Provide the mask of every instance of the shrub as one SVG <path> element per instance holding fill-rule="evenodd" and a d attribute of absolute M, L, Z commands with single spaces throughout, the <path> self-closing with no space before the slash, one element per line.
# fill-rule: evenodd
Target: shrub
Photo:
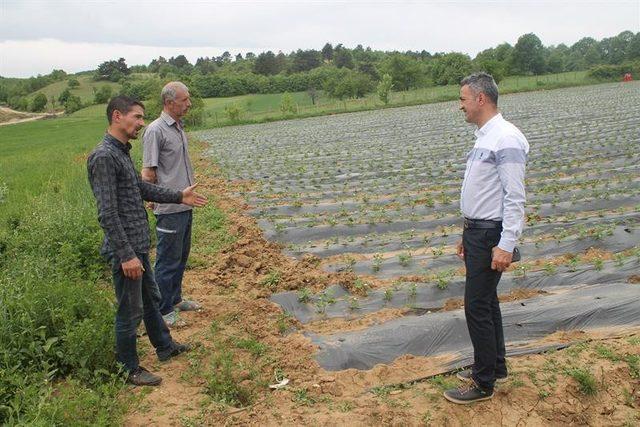
<path fill-rule="evenodd" d="M 68 80 L 68 87 L 71 88 L 76 88 L 80 86 L 80 82 L 75 78 L 72 78 Z"/>
<path fill-rule="evenodd" d="M 29 106 L 29 103 L 27 98 L 26 97 L 18 96 L 14 96 L 9 99 L 8 103 L 11 108 L 16 110 L 27 111 Z"/>
<path fill-rule="evenodd" d="M 359 72 L 343 68 L 330 77 L 324 84 L 324 91 L 331 97 L 340 99 L 351 98 L 359 98 L 363 97 L 373 89 L 373 81 L 370 76 Z"/>
<path fill-rule="evenodd" d="M 70 114 L 81 109 L 83 106 L 81 99 L 79 97 L 74 95 L 70 95 L 64 104 L 65 113 Z"/>
<path fill-rule="evenodd" d="M 283 115 L 294 114 L 296 113 L 296 106 L 294 102 L 293 98 L 290 93 L 287 92 L 283 93 L 283 94 L 281 98 L 280 109 Z"/>
<path fill-rule="evenodd" d="M 34 98 L 31 104 L 31 111 L 36 112 L 40 112 L 44 111 L 48 101 L 46 96 L 42 93 L 38 93 Z"/>
<path fill-rule="evenodd" d="M 389 102 L 389 94 L 393 86 L 392 77 L 388 74 L 384 74 L 381 80 L 377 86 L 377 93 L 381 101 L 387 106 Z"/>
<path fill-rule="evenodd" d="M 94 97 L 94 102 L 97 104 L 101 104 L 108 103 L 111 97 L 112 93 L 112 89 L 110 86 L 106 85 L 101 87 L 95 92 Z"/>
<path fill-rule="evenodd" d="M 239 122 L 242 112 L 241 108 L 237 105 L 236 104 L 232 105 L 229 105 L 225 107 L 225 114 L 230 121 L 235 123 Z"/>
<path fill-rule="evenodd" d="M 4 237 L 4 249 L 0 256 L 0 370 L 0 424 L 20 424 L 42 419 L 68 421 L 72 424 L 93 424 L 98 419 L 108 419 L 111 413 L 121 411 L 123 407 L 115 401 L 121 381 L 112 375 L 117 373 L 113 355 L 114 327 L 113 297 L 110 286 L 100 286 L 98 279 L 104 277 L 104 264 L 98 252 L 102 234 L 96 221 L 93 209 L 88 209 L 88 191 L 73 195 L 76 189 L 50 196 L 43 196 L 31 203 L 31 213 L 22 217 L 13 230 Z M 68 381 L 57 381 L 69 377 Z M 53 393 L 54 383 L 57 390 Z"/>
<path fill-rule="evenodd" d="M 618 65 L 601 65 L 591 68 L 588 73 L 588 76 L 600 80 L 621 80 L 624 74 L 630 73 L 637 79 L 640 75 L 640 62 L 629 62 Z"/>

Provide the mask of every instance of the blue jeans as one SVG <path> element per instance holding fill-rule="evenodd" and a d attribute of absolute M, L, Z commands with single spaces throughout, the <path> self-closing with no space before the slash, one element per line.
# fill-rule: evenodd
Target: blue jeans
<path fill-rule="evenodd" d="M 156 229 L 157 233 L 157 241 L 155 271 L 155 276 L 162 298 L 160 305 L 160 312 L 165 315 L 173 311 L 175 306 L 182 301 L 182 281 L 191 245 L 192 211 L 188 210 L 183 212 L 157 215 Z"/>
<path fill-rule="evenodd" d="M 136 347 L 137 337 L 137 329 L 143 319 L 150 341 L 156 350 L 157 354 L 165 354 L 171 351 L 174 345 L 168 329 L 159 311 L 160 293 L 154 278 L 150 263 L 148 254 L 142 253 L 136 253 L 145 270 L 141 278 L 137 280 L 131 280 L 125 276 L 121 267 L 121 262 L 112 256 L 108 257 L 111 263 L 117 303 L 117 308 L 115 325 L 116 339 L 116 358 L 118 362 L 122 363 L 127 371 L 133 371 L 139 367 L 139 360 Z"/>

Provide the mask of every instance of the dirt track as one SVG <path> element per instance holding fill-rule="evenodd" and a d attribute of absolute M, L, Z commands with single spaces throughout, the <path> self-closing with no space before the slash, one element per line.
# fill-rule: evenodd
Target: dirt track
<path fill-rule="evenodd" d="M 0 107 L 0 126 L 2 126 L 33 121 L 48 118 L 55 117 L 64 114 L 64 112 L 48 113 L 27 113 L 14 110 L 4 107 Z"/>
<path fill-rule="evenodd" d="M 319 269 L 319 259 L 311 257 L 298 261 L 284 255 L 280 245 L 265 240 L 254 219 L 247 215 L 245 201 L 230 194 L 252 183 L 230 183 L 218 177 L 206 159 L 200 157 L 196 165 L 201 186 L 229 217 L 229 233 L 236 236 L 235 242 L 216 256 L 199 260 L 201 267 L 187 271 L 184 292 L 202 302 L 205 308 L 202 312 L 184 314 L 189 326 L 173 332 L 179 341 L 198 342 L 200 346 L 190 354 L 165 364 L 158 364 L 146 340 L 141 340 L 146 351 L 142 364 L 165 377 L 163 386 L 147 390 L 132 390 L 142 398 L 127 418 L 127 425 L 509 425 L 637 425 L 640 408 L 640 381 L 625 357 L 640 354 L 640 330 L 629 330 L 621 337 L 598 340 L 604 336 L 588 336 L 579 332 L 549 337 L 556 342 L 586 342 L 563 351 L 509 359 L 511 380 L 498 389 L 493 400 L 466 407 L 450 404 L 441 397 L 443 388 L 460 385 L 453 377 L 440 377 L 400 387 L 372 388 L 384 385 L 402 383 L 437 372 L 454 355 L 431 358 L 403 356 L 389 366 L 379 365 L 368 371 L 349 370 L 329 373 L 322 370 L 314 360 L 315 348 L 302 332 L 313 329 L 322 329 L 323 325 L 302 325 L 282 315 L 280 309 L 266 298 L 273 291 L 306 287 L 317 291 L 336 281 L 348 284 L 355 280 L 353 273 L 328 273 Z M 226 353 L 234 357 L 228 371 L 235 385 L 252 395 L 248 405 L 225 405 L 211 399 L 211 382 L 224 374 L 220 363 Z M 598 391 L 595 396 L 582 395 L 577 381 L 566 374 L 573 367 L 588 368 L 595 376 Z M 272 391 L 267 386 L 276 382 L 282 375 L 291 381 L 284 389 Z M 279 279 L 270 287 L 267 280 L 272 271 L 279 271 Z M 343 325 L 331 325 L 331 329 L 359 327 L 343 320 Z M 265 345 L 257 348 L 238 344 L 249 340 Z M 286 332 L 294 325 L 298 332 Z"/>

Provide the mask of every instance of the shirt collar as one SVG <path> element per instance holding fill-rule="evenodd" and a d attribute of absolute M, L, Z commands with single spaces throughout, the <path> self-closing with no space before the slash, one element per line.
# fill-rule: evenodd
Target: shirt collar
<path fill-rule="evenodd" d="M 127 154 L 128 154 L 132 147 L 130 143 L 128 142 L 124 144 L 119 140 L 112 135 L 107 132 L 102 140 L 106 143 L 113 145 Z"/>
<path fill-rule="evenodd" d="M 172 126 L 176 124 L 178 128 L 182 128 L 182 124 L 181 121 L 177 121 L 173 119 L 170 115 L 163 110 L 160 116 L 165 122 L 168 126 Z"/>
<path fill-rule="evenodd" d="M 502 120 L 502 116 L 501 113 L 498 113 L 494 116 L 481 127 L 474 132 L 475 136 L 478 138 L 487 134 L 498 122 Z"/>

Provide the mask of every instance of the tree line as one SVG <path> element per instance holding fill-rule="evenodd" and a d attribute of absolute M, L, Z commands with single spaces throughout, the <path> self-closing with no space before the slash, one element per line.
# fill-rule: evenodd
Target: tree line
<path fill-rule="evenodd" d="M 512 47 L 508 42 L 482 51 L 472 59 L 469 55 L 457 52 L 443 53 L 430 53 L 426 51 L 387 52 L 374 50 L 359 45 L 352 49 L 343 46 L 326 43 L 322 49 L 297 50 L 288 54 L 269 51 L 258 54 L 250 53 L 233 55 L 227 51 L 219 56 L 198 58 L 193 65 L 184 55 L 169 58 L 159 57 L 149 64 L 130 67 L 125 71 L 116 69 L 114 60 L 108 68 L 115 70 L 112 78 L 99 71 L 95 77 L 118 81 L 123 74 L 138 72 L 156 73 L 162 79 L 188 77 L 203 97 L 224 97 L 255 93 L 277 93 L 303 91 L 312 88 L 325 91 L 328 95 L 339 98 L 360 96 L 373 90 L 385 74 L 390 76 L 394 90 L 404 90 L 437 85 L 457 84 L 466 74 L 481 70 L 491 73 L 497 81 L 512 75 L 539 75 L 572 71 L 590 70 L 600 66 L 600 77 L 618 73 L 640 59 L 640 33 L 625 31 L 615 36 L 598 41 L 588 36 L 571 45 L 544 46 L 538 36 L 532 33 L 522 35 Z"/>
<path fill-rule="evenodd" d="M 544 46 L 539 37 L 532 33 L 521 35 L 515 44 L 503 43 L 478 53 L 474 58 L 460 52 L 396 51 L 391 52 L 375 50 L 359 45 L 353 48 L 327 43 L 320 49 L 299 50 L 288 53 L 267 51 L 257 54 L 251 53 L 232 55 L 229 51 L 215 57 L 199 57 L 193 65 L 183 54 L 169 58 L 160 57 L 145 65 L 128 66 L 124 58 L 102 62 L 93 74 L 93 80 L 119 82 L 122 88 L 120 92 L 144 99 L 153 99 L 162 81 L 178 79 L 187 82 L 197 97 L 224 97 L 248 94 L 280 93 L 306 91 L 312 95 L 321 89 L 328 96 L 340 99 L 361 97 L 376 90 L 382 99 L 388 99 L 389 90 L 400 91 L 430 86 L 456 84 L 466 75 L 474 71 L 490 72 L 498 82 L 507 76 L 520 75 L 539 75 L 572 71 L 590 70 L 590 76 L 601 79 L 616 79 L 626 72 L 640 71 L 640 33 L 625 31 L 598 41 L 588 36 L 569 46 L 564 44 Z M 44 108 L 42 95 L 28 103 L 25 96 L 53 82 L 67 78 L 65 71 L 55 70 L 50 74 L 26 79 L 0 79 L 0 103 L 6 103 L 16 109 L 37 111 Z M 83 106 L 79 99 L 67 90 L 55 101 L 70 112 Z M 111 96 L 111 89 L 104 87 L 95 93 L 94 102 L 103 102 Z M 154 78 L 139 78 L 135 73 L 152 73 Z"/>

